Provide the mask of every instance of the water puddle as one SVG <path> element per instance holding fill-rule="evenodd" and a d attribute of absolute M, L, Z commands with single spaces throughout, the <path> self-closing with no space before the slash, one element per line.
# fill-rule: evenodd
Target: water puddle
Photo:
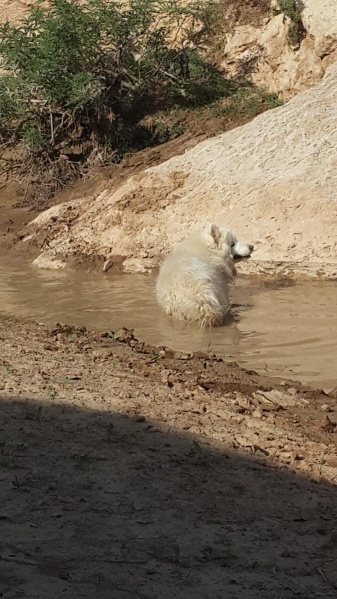
<path fill-rule="evenodd" d="M 16 265 L 7 265 L 3 259 L 0 268 L 0 312 L 33 319 L 48 324 L 59 322 L 72 324 L 102 331 L 115 330 L 123 326 L 134 329 L 137 337 L 146 342 L 157 345 L 166 345 L 177 351 L 211 351 L 253 369 L 275 376 L 294 379 L 329 390 L 337 385 L 337 282 L 303 282 L 288 285 L 241 279 L 233 289 L 232 295 L 234 319 L 223 327 L 204 332 L 174 325 L 163 316 L 155 301 L 154 294 L 155 276 L 133 275 L 104 275 L 100 273 L 71 273 L 42 271 Z"/>

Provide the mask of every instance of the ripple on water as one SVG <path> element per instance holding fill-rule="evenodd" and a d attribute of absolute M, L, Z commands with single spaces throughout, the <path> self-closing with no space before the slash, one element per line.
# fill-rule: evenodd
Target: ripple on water
<path fill-rule="evenodd" d="M 278 282 L 241 279 L 232 290 L 233 310 L 226 326 L 208 331 L 198 331 L 186 326 L 174 325 L 162 314 L 155 301 L 154 294 L 155 277 L 151 275 L 121 275 L 94 273 L 49 272 L 10 264 L 0 265 L 0 311 L 21 317 L 32 318 L 47 324 L 62 322 L 99 330 L 117 329 L 123 326 L 135 329 L 136 336 L 150 344 L 165 345 L 179 351 L 211 351 L 236 361 L 247 367 L 267 372 L 272 375 L 296 379 L 309 384 L 329 389 L 337 385 L 337 351 L 336 342 L 337 320 L 337 282 Z"/>

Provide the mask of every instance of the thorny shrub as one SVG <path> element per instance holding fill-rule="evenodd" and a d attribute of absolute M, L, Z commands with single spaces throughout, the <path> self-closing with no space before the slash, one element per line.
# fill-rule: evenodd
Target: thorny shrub
<path fill-rule="evenodd" d="M 48 183 L 51 193 L 72 176 L 80 174 L 88 163 L 96 161 L 101 163 L 117 160 L 128 149 L 141 147 L 143 133 L 139 123 L 142 117 L 160 108 L 174 106 L 199 106 L 226 95 L 230 84 L 202 55 L 198 50 L 203 38 L 213 26 L 217 16 L 217 4 L 212 0 L 135 0 L 120 3 L 109 0 L 86 0 L 80 4 L 75 0 L 51 0 L 47 6 L 40 2 L 36 3 L 27 17 L 16 26 L 7 22 L 0 26 L 0 48 L 1 64 L 0 87 L 0 131 L 1 153 L 5 171 L 17 170 L 21 178 L 29 175 Z"/>

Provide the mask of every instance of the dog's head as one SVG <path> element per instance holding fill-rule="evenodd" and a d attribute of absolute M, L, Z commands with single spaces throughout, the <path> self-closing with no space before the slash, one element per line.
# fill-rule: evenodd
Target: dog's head
<path fill-rule="evenodd" d="M 229 255 L 233 258 L 246 258 L 250 256 L 254 248 L 253 244 L 248 244 L 241 242 L 239 242 L 233 233 L 224 227 L 219 226 L 213 223 L 207 223 L 204 229 L 204 233 L 210 246 L 225 256 Z"/>

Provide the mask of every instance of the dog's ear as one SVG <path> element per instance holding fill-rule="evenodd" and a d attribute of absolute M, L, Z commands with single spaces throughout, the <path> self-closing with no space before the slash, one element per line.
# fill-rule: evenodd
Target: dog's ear
<path fill-rule="evenodd" d="M 218 226 L 214 223 L 207 223 L 206 226 L 206 230 L 208 234 L 212 237 L 213 241 L 217 244 L 219 241 L 221 236 L 221 232 Z"/>

